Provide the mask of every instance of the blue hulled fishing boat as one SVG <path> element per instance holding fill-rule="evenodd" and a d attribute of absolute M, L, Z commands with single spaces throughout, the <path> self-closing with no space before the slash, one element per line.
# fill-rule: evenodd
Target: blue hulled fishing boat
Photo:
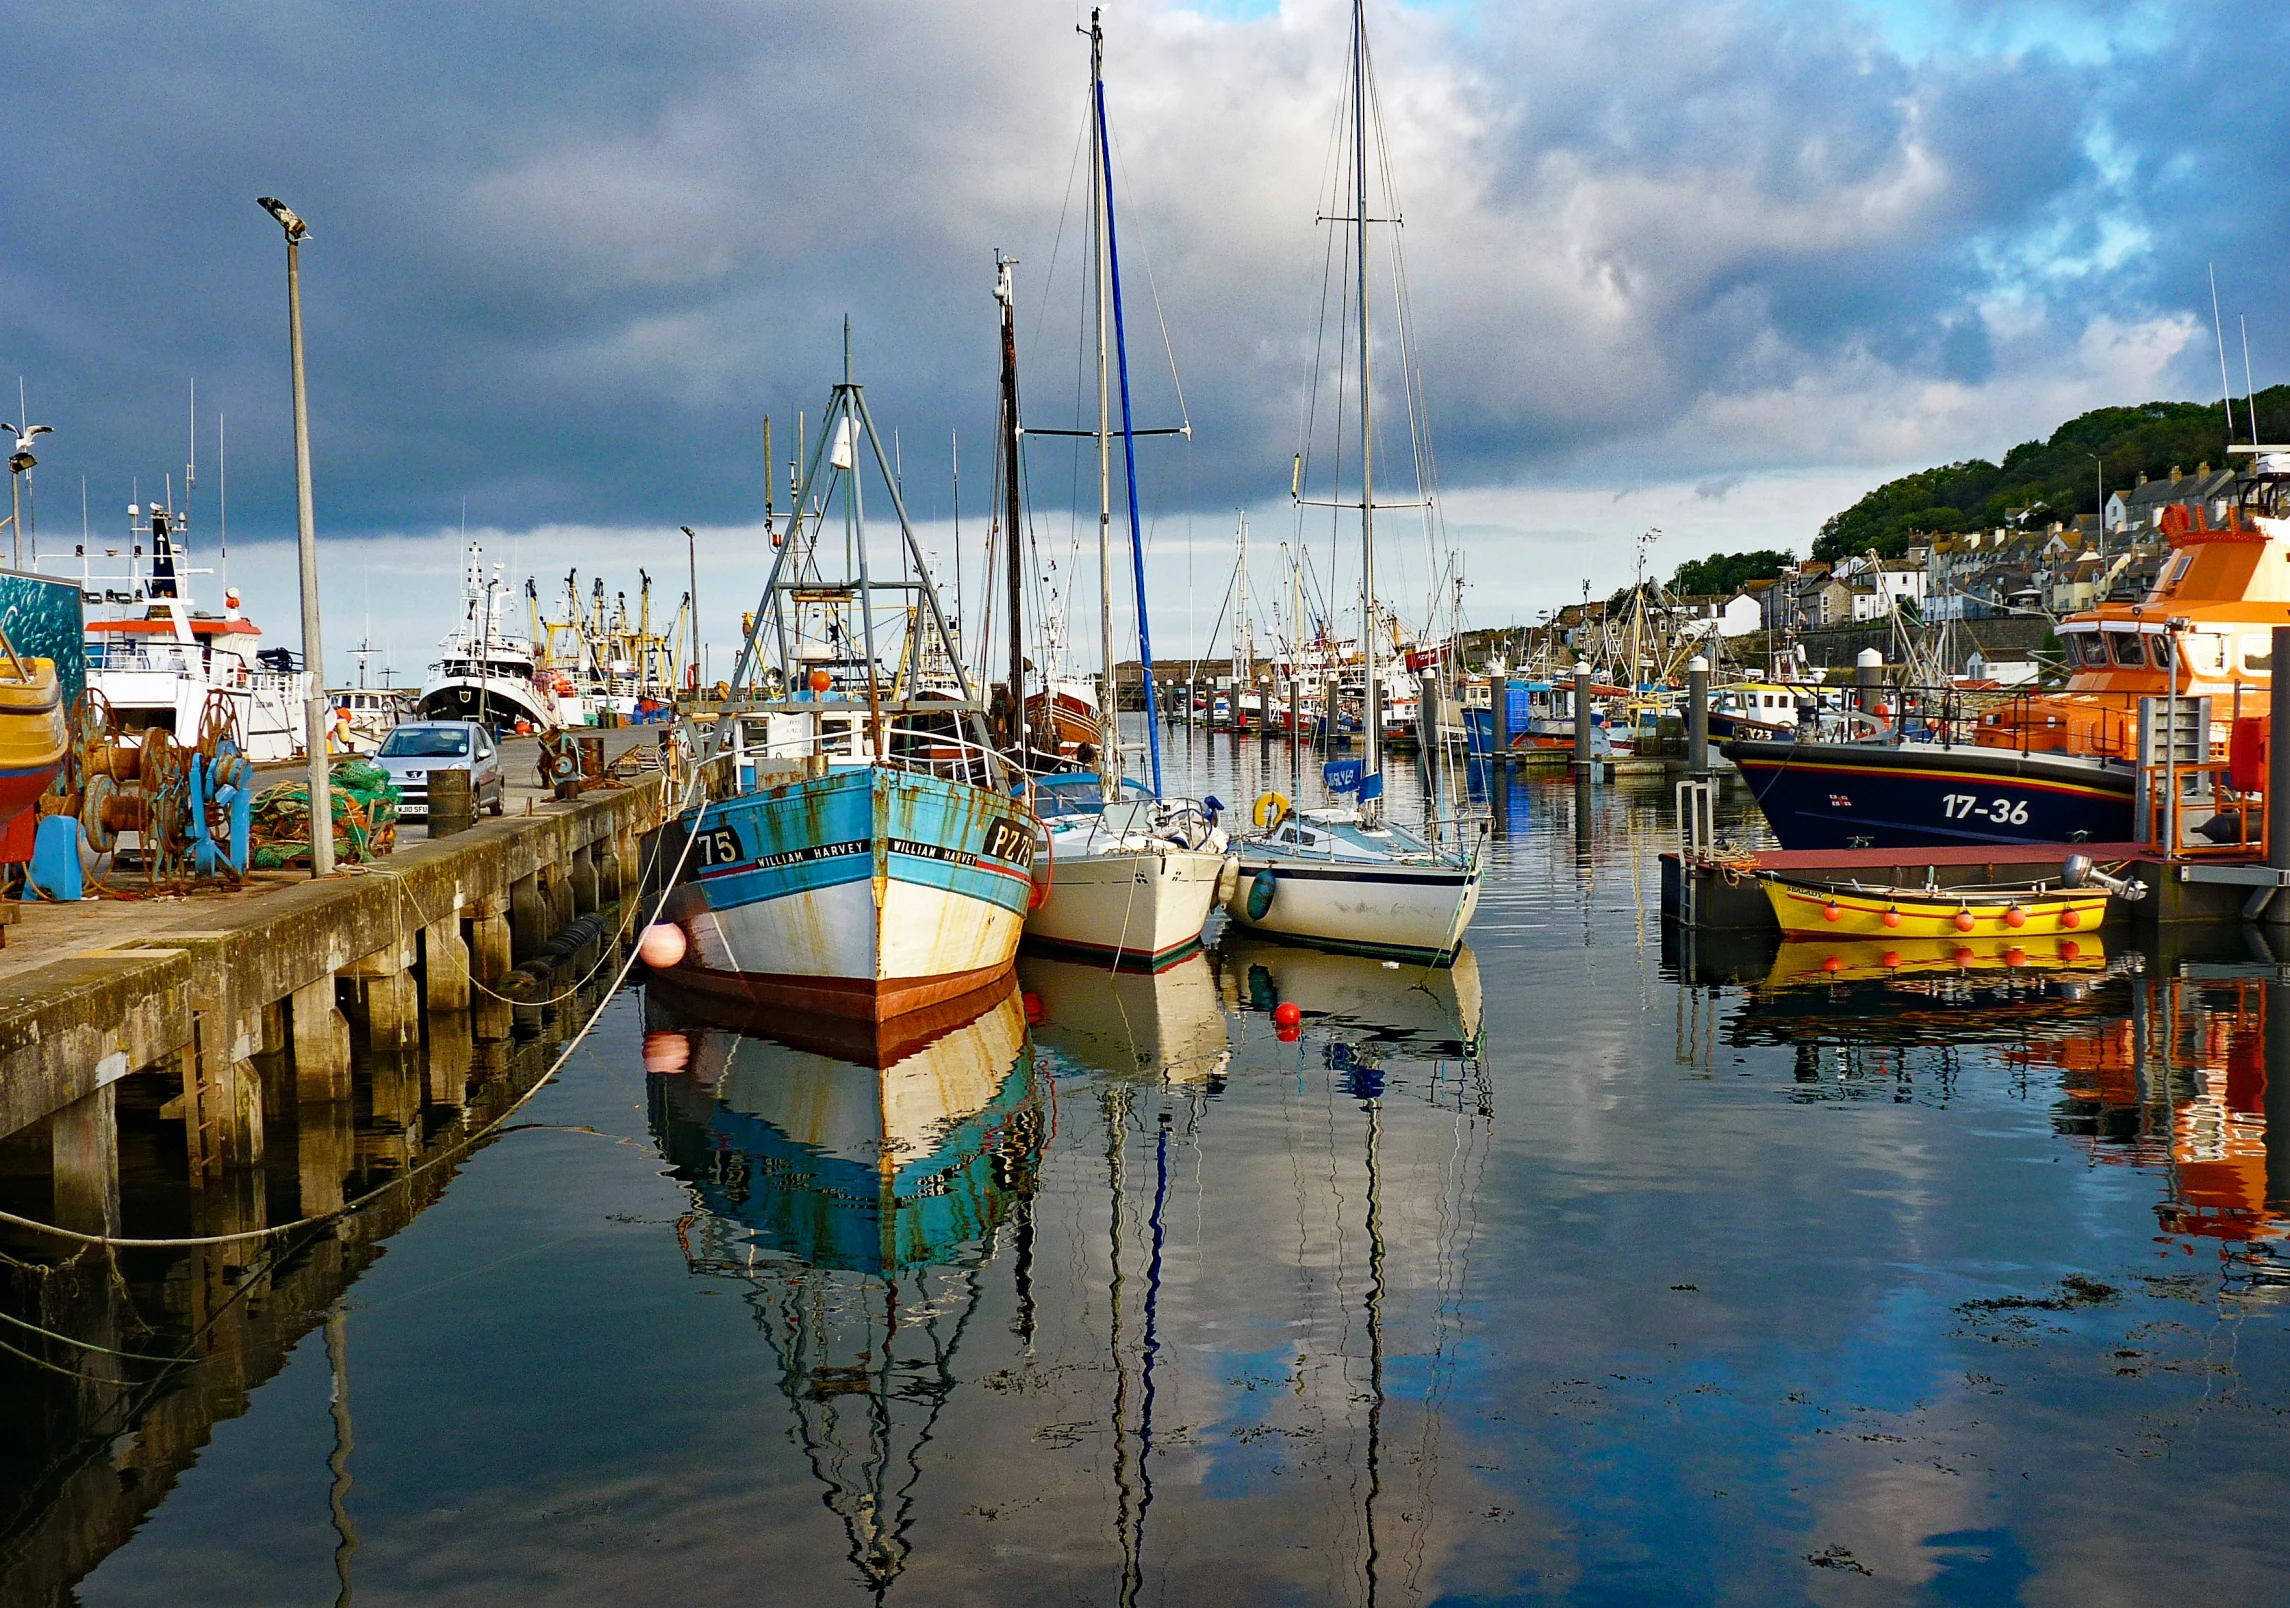
<path fill-rule="evenodd" d="M 989 989 L 1008 975 L 1031 894 L 1037 827 L 1018 778 L 988 741 L 983 706 L 973 695 L 847 352 L 845 378 L 834 390 L 747 638 L 722 712 L 697 745 L 711 796 L 679 818 L 683 871 L 663 910 L 679 937 L 665 947 L 679 983 L 723 998 L 878 1021 Z M 870 562 L 862 480 L 868 457 L 898 519 L 901 559 L 878 579 Z M 899 644 L 888 664 L 877 648 Z"/>

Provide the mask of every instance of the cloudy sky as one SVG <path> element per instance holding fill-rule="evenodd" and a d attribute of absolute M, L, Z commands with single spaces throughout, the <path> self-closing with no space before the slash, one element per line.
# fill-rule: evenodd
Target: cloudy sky
<path fill-rule="evenodd" d="M 765 414 L 782 441 L 835 377 L 844 315 L 928 543 L 951 558 L 950 442 L 962 440 L 966 557 L 976 558 L 994 413 L 993 251 L 1018 256 L 1029 421 L 1074 410 L 1079 137 L 1088 58 L 1076 0 L 694 0 L 161 6 L 83 3 L 14 8 L 0 82 L 9 141 L 0 278 L 0 382 L 22 376 L 47 437 L 37 484 L 47 554 L 77 539 L 81 476 L 98 536 L 118 539 L 129 497 L 183 471 L 194 376 L 202 431 L 193 534 L 213 535 L 215 416 L 227 415 L 233 580 L 276 635 L 292 640 L 292 484 L 280 237 L 253 197 L 282 195 L 312 223 L 304 279 L 318 498 L 334 668 L 366 618 L 411 673 L 451 615 L 460 519 L 519 573 L 682 576 L 681 523 L 699 527 L 706 635 L 723 640 L 754 588 Z M 1741 3 L 1370 0 L 1428 415 L 1477 623 L 1509 621 L 1627 578 L 1637 531 L 1660 525 L 1657 566 L 1737 545 L 1805 546 L 1821 519 L 1893 471 L 2006 448 L 2091 405 L 2219 393 L 2205 266 L 2216 261 L 2239 390 L 2236 314 L 2247 313 L 2258 384 L 2281 379 L 2284 108 L 2249 62 L 2281 59 L 2290 13 L 2202 0 L 1745 0 Z M 1156 301 L 1194 435 L 1141 453 L 1162 651 L 1207 628 L 1228 571 L 1233 510 L 1248 505 L 1261 554 L 1296 529 L 1286 500 L 1321 293 L 1329 138 L 1343 85 L 1346 10 L 1339 0 L 1115 0 L 1106 13 L 1141 423 L 1176 413 Z M 1400 600 L 1428 583 L 1420 536 L 1394 557 Z M 1070 468 L 1035 466 L 1045 515 L 1067 498 Z"/>

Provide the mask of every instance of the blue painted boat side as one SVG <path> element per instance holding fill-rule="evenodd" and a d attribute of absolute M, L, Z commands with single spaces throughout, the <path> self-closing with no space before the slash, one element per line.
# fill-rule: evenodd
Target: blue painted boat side
<path fill-rule="evenodd" d="M 1784 849 L 1899 848 L 1990 843 L 2011 845 L 2126 841 L 2133 835 L 2134 813 L 2127 779 L 2084 786 L 2040 777 L 1988 774 L 1920 762 L 1923 757 L 1836 765 L 1736 756 L 1734 760 Z"/>

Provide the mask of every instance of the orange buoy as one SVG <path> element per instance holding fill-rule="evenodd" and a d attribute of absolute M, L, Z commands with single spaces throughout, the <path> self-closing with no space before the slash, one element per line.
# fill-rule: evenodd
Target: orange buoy
<path fill-rule="evenodd" d="M 2010 967 L 2017 968 L 2026 964 L 2027 956 L 2023 948 L 2015 945 L 2008 949 L 2004 956 L 2006 964 Z"/>
<path fill-rule="evenodd" d="M 1301 1008 L 1293 1002 L 1283 1002 L 1275 1006 L 1271 1014 L 1276 1025 L 1290 1028 L 1299 1026 L 1302 1018 Z"/>
<path fill-rule="evenodd" d="M 1040 1025 L 1046 1017 L 1046 1010 L 1040 995 L 1030 991 L 1022 991 L 1021 996 L 1022 1010 L 1029 1025 L 1036 1026 Z"/>
<path fill-rule="evenodd" d="M 1296 1043 L 1300 1038 L 1300 1027 L 1295 1025 L 1276 1026 L 1276 1038 L 1283 1043 Z"/>
<path fill-rule="evenodd" d="M 1973 930 L 1977 920 L 1968 908 L 1959 911 L 1953 919 L 1955 927 L 1962 932 L 1969 932 Z"/>
<path fill-rule="evenodd" d="M 1823 914 L 1826 920 L 1833 923 L 1840 921 L 1843 913 L 1840 905 L 1833 899 L 1824 906 Z"/>
<path fill-rule="evenodd" d="M 1954 963 L 1960 967 L 1968 967 L 1975 958 L 1974 952 L 1967 946 L 1959 946 L 1953 954 Z"/>
<path fill-rule="evenodd" d="M 1903 961 L 1897 951 L 1886 950 L 1880 957 L 1880 963 L 1888 969 L 1899 967 Z"/>
<path fill-rule="evenodd" d="M 2003 918 L 2007 926 L 2016 929 L 2024 926 L 2027 918 L 2024 910 L 2015 903 L 2007 909 Z"/>
<path fill-rule="evenodd" d="M 1897 928 L 1902 923 L 1902 917 L 1897 908 L 1889 908 L 1884 913 L 1882 919 L 1884 925 L 1888 928 Z"/>
<path fill-rule="evenodd" d="M 1840 971 L 1842 967 L 1841 959 L 1835 955 L 1825 956 L 1821 963 L 1821 968 L 1824 972 L 1833 973 Z"/>
<path fill-rule="evenodd" d="M 828 691 L 832 683 L 831 673 L 824 669 L 813 669 L 809 676 L 809 686 L 814 694 L 823 694 Z"/>
<path fill-rule="evenodd" d="M 2079 928 L 2081 921 L 2081 913 L 2071 907 L 2062 911 L 2059 920 L 2061 926 L 2071 929 Z"/>
<path fill-rule="evenodd" d="M 2073 941 L 2063 941 L 2059 948 L 2059 954 L 2062 961 L 2071 963 L 2080 959 L 2082 952 L 2079 944 Z"/>

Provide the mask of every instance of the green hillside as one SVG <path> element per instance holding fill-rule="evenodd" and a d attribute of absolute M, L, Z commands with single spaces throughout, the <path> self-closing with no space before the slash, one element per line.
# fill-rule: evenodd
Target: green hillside
<path fill-rule="evenodd" d="M 1829 561 L 1874 549 L 1883 556 L 1900 556 L 1917 534 L 1958 532 L 1996 527 L 2021 508 L 2040 507 L 2045 521 L 2095 513 L 2099 499 L 2094 454 L 2102 458 L 2109 493 L 2133 486 L 2142 471 L 2151 478 L 2167 476 L 2174 465 L 2191 472 L 2201 462 L 2226 466 L 2224 412 L 2218 403 L 2152 402 L 2096 410 L 2063 424 L 2048 440 L 2026 442 L 2010 450 L 2000 465 L 1977 459 L 1922 471 L 1884 484 L 1825 522 L 1811 549 L 1813 558 Z M 2258 393 L 2256 410 L 2262 442 L 2280 442 L 2290 430 L 2290 384 Z M 2243 401 L 2236 402 L 2236 437 L 2248 440 Z"/>

